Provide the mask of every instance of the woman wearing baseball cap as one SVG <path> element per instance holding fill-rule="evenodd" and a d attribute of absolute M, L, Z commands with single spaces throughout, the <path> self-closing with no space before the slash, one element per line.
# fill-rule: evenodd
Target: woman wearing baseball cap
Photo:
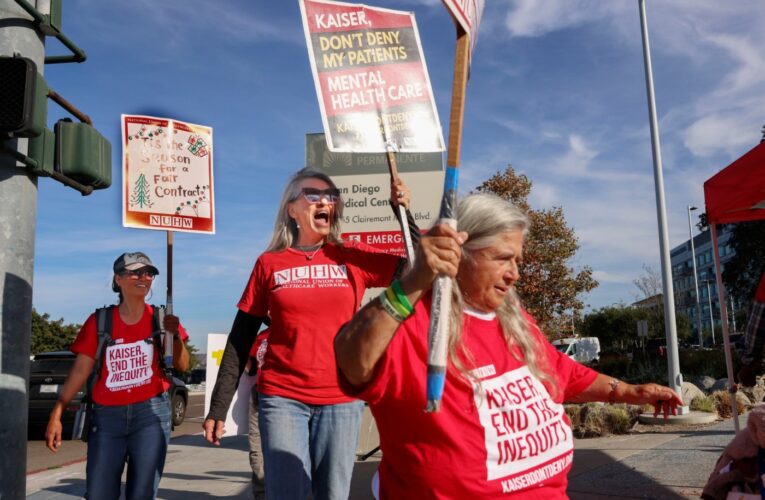
<path fill-rule="evenodd" d="M 141 252 L 128 252 L 118 256 L 113 265 L 112 290 L 119 294 L 119 305 L 106 307 L 103 331 L 111 333 L 99 344 L 98 312 L 91 314 L 82 327 L 70 349 L 77 355 L 75 363 L 59 395 L 59 399 L 51 413 L 46 432 L 46 445 L 54 453 L 61 445 L 62 434 L 61 413 L 95 370 L 97 376 L 89 393 L 94 406 L 89 428 L 87 463 L 87 497 L 95 499 L 106 498 L 119 498 L 122 472 L 127 461 L 126 499 L 146 499 L 155 497 L 164 465 L 171 429 L 171 409 L 167 392 L 171 385 L 162 363 L 162 335 L 158 335 L 159 316 L 164 316 L 162 323 L 164 330 L 173 333 L 173 368 L 182 372 L 188 370 L 189 356 L 184 343 L 189 338 L 176 316 L 155 314 L 154 307 L 145 303 L 154 279 L 160 272 L 147 255 Z M 96 359 L 100 359 L 100 366 L 96 367 Z"/>

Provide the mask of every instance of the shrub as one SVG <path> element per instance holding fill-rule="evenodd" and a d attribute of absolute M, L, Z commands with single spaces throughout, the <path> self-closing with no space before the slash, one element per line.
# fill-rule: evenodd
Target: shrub
<path fill-rule="evenodd" d="M 565 405 L 567 414 L 571 423 L 572 431 L 577 438 L 598 437 L 606 436 L 610 434 L 624 434 L 629 432 L 634 426 L 643 408 L 639 406 L 621 404 L 615 405 L 605 405 L 601 403 L 587 403 L 585 404 L 577 404 Z"/>
<path fill-rule="evenodd" d="M 693 399 L 690 404 L 690 409 L 693 411 L 698 411 L 712 413 L 717 411 L 716 399 L 710 395 L 708 396 L 698 396 Z"/>
<path fill-rule="evenodd" d="M 730 399 L 731 397 L 729 392 L 720 390 L 713 393 L 709 396 L 714 399 L 718 415 L 722 418 L 730 418 L 732 415 L 732 409 L 730 403 Z M 738 416 L 739 415 L 743 414 L 747 408 L 741 401 L 736 400 Z"/>

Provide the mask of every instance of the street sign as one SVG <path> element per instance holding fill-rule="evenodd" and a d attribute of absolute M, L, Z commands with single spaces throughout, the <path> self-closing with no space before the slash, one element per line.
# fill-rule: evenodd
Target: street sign
<path fill-rule="evenodd" d="M 300 4 L 309 57 L 329 149 L 334 152 L 387 152 L 389 145 L 395 152 L 428 152 L 444 150 L 444 142 L 415 19 L 413 13 L 324 0 L 302 0 Z"/>
<path fill-rule="evenodd" d="M 211 128 L 170 119 L 145 116 L 122 115 L 123 167 L 123 225 L 127 227 L 162 230 L 204 233 L 215 233 L 213 184 L 213 145 Z"/>
<path fill-rule="evenodd" d="M 648 335 L 648 324 L 647 320 L 641 320 L 637 321 L 637 333 L 638 337 L 647 337 Z"/>

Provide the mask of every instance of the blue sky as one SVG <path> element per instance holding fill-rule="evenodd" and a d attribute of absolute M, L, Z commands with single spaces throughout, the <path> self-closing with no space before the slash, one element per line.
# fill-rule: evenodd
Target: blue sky
<path fill-rule="evenodd" d="M 174 284 L 176 311 L 191 334 L 192 342 L 204 350 L 206 332 L 228 332 L 237 302 L 253 264 L 269 239 L 279 197 L 288 176 L 304 164 L 304 133 L 321 131 L 321 121 L 310 70 L 297 1 L 122 0 L 118 1 L 68 0 L 64 5 L 63 32 L 89 54 L 86 63 L 46 66 L 47 84 L 88 114 L 113 146 L 114 187 L 85 197 L 47 178 L 39 182 L 33 303 L 39 312 L 80 324 L 95 307 L 115 301 L 110 289 L 111 263 L 124 250 L 144 250 L 165 270 L 165 232 L 122 228 L 121 222 L 119 114 L 167 116 L 214 128 L 216 235 L 175 234 Z M 509 163 L 533 180 L 532 206 L 562 206 L 582 245 L 573 267 L 592 266 L 601 285 L 585 298 L 591 308 L 634 300 L 638 291 L 631 281 L 641 274 L 643 263 L 659 268 L 658 233 L 637 0 L 488 0 L 473 61 L 466 105 L 460 171 L 461 192 L 469 191 Z M 765 4 L 760 0 L 667 0 L 647 3 L 662 147 L 670 246 L 682 243 L 688 236 L 686 205 L 703 206 L 703 181 L 759 142 L 765 89 Z M 440 0 L 380 0 L 376 6 L 415 11 L 441 123 L 448 127 L 455 30 Z M 164 303 L 164 273 L 157 279 L 152 303 Z M 48 54 L 65 53 L 56 41 L 48 38 Z M 50 121 L 66 115 L 52 104 Z"/>

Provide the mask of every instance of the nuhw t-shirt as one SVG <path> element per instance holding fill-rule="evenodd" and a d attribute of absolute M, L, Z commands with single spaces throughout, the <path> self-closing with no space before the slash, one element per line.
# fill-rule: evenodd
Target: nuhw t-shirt
<path fill-rule="evenodd" d="M 144 401 L 169 389 L 170 383 L 160 368 L 158 356 L 164 353 L 155 353 L 155 346 L 151 339 L 153 331 L 153 310 L 150 305 L 146 305 L 141 319 L 133 325 L 127 325 L 122 320 L 117 307 L 112 308 L 112 341 L 106 345 L 103 353 L 97 381 L 93 389 L 92 398 L 95 403 L 108 406 L 130 404 Z M 70 349 L 74 353 L 83 354 L 95 359 L 97 353 L 98 339 L 95 313 L 90 315 L 80 330 Z M 189 338 L 185 330 L 181 325 L 179 334 L 184 342 Z"/>
<path fill-rule="evenodd" d="M 464 379 L 452 366 L 448 369 L 441 409 L 436 413 L 425 413 L 429 306 L 421 301 L 415 305 L 415 314 L 401 325 L 379 363 L 372 381 L 357 395 L 368 402 L 377 424 L 383 456 L 380 466 L 380 492 L 383 499 L 414 498 L 445 499 L 514 498 L 566 499 L 567 474 L 573 460 L 573 435 L 561 401 L 585 390 L 595 379 L 598 374 L 561 354 L 545 340 L 531 318 L 527 318 L 532 331 L 541 343 L 540 359 L 548 364 L 557 392 L 533 375 L 521 358 L 519 348 L 510 349 L 504 340 L 497 319 L 464 315 L 463 340 L 474 361 L 463 361 L 475 379 Z"/>
<path fill-rule="evenodd" d="M 258 258 L 238 306 L 243 312 L 260 317 L 270 315 L 271 319 L 268 347 L 258 382 L 260 392 L 318 405 L 342 403 L 352 401 L 338 387 L 337 371 L 333 341 L 339 330 L 357 311 L 366 288 L 388 286 L 399 263 L 399 257 L 381 252 L 367 245 L 355 242 L 348 242 L 342 245 L 326 244 L 318 252 L 303 252 L 290 248 L 277 252 L 266 252 Z"/>

